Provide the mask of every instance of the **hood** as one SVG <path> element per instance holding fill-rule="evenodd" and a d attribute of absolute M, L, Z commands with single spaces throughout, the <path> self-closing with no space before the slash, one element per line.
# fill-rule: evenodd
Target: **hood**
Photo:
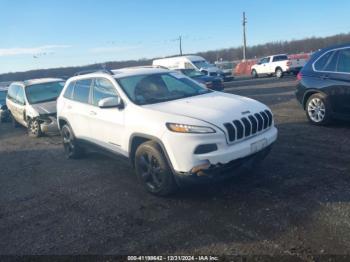
<path fill-rule="evenodd" d="M 42 114 L 53 114 L 57 112 L 56 105 L 57 101 L 52 101 L 48 102 L 41 103 L 35 104 L 33 104 L 32 107 L 37 113 L 41 115 Z"/>
<path fill-rule="evenodd" d="M 203 69 L 211 73 L 217 73 L 221 72 L 221 70 L 214 66 L 210 66 L 212 65 L 204 67 L 200 68 Z"/>
<path fill-rule="evenodd" d="M 223 123 L 230 122 L 236 119 L 240 119 L 245 115 L 251 114 L 265 110 L 267 107 L 263 104 L 255 100 L 245 97 L 219 92 L 213 92 L 206 94 L 187 98 L 161 103 L 144 106 L 150 109 L 162 112 L 184 116 L 201 120 L 207 122 L 209 122 L 217 126 L 222 127 Z"/>
<path fill-rule="evenodd" d="M 212 81 L 216 78 L 215 77 L 204 75 L 200 76 L 193 77 L 193 79 L 198 81 L 201 82 L 207 82 Z"/>

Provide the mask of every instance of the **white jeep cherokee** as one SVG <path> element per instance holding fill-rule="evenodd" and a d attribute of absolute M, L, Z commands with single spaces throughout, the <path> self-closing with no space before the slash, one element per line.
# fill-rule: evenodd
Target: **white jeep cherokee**
<path fill-rule="evenodd" d="M 206 89 L 184 75 L 177 72 L 158 68 L 125 68 L 108 73 L 98 72 L 76 76 L 68 79 L 57 103 L 58 124 L 62 134 L 65 151 L 68 158 L 78 158 L 87 146 L 127 157 L 135 169 L 138 177 L 144 184 L 147 190 L 154 194 L 163 195 L 171 193 L 184 181 L 223 177 L 230 174 L 228 170 L 237 168 L 243 165 L 256 163 L 267 155 L 272 144 L 277 139 L 277 130 L 274 125 L 272 113 L 264 104 L 248 98 Z"/>

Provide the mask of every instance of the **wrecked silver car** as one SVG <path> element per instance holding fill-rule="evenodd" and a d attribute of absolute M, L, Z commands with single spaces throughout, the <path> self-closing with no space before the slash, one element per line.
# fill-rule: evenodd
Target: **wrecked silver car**
<path fill-rule="evenodd" d="M 21 125 L 27 127 L 29 136 L 38 137 L 46 133 L 58 132 L 56 113 L 56 101 L 62 90 L 65 82 L 61 79 L 55 78 L 47 78 L 43 79 L 28 80 L 21 82 L 14 82 L 9 86 L 6 100 L 6 104 L 10 113 L 14 127 Z"/>

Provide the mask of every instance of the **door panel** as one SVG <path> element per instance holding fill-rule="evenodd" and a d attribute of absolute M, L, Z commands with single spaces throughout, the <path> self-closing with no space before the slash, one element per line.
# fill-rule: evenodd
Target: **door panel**
<path fill-rule="evenodd" d="M 328 82 L 328 88 L 327 93 L 328 93 L 330 97 L 333 110 L 335 113 L 344 114 L 350 114 L 350 75 L 348 74 L 343 74 L 329 73 L 328 75 L 322 76 L 324 80 Z"/>
<path fill-rule="evenodd" d="M 340 114 L 350 114 L 350 48 L 337 51 L 331 56 L 325 65 L 322 72 L 319 73 L 320 78 L 327 83 L 327 92 L 330 96 L 333 112 Z"/>
<path fill-rule="evenodd" d="M 109 97 L 114 97 L 118 95 L 115 86 L 108 79 L 100 78 L 96 78 L 93 84 L 92 93 L 92 102 L 93 106 L 91 110 L 91 127 L 92 137 L 94 141 L 102 146 L 119 153 L 125 154 L 125 152 L 121 149 L 121 145 L 124 133 L 124 115 L 125 110 L 117 108 L 98 108 L 98 102 L 102 99 Z"/>
<path fill-rule="evenodd" d="M 23 87 L 20 87 L 17 94 L 16 99 L 16 114 L 18 118 L 18 122 L 25 126 L 27 126 L 26 116 L 25 111 L 25 103 L 26 105 L 25 99 L 25 95 Z"/>
<path fill-rule="evenodd" d="M 92 79 L 85 79 L 77 81 L 74 87 L 72 101 L 67 102 L 67 111 L 71 112 L 70 114 L 73 119 L 70 123 L 74 133 L 77 138 L 85 139 L 89 139 L 91 135 L 90 124 L 89 119 L 90 121 L 90 111 L 92 106 L 89 104 L 90 94 L 90 90 Z"/>

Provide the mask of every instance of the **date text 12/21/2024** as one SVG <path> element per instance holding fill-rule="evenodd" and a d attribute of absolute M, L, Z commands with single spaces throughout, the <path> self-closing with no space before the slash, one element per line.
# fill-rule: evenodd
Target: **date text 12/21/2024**
<path fill-rule="evenodd" d="M 169 256 L 128 256 L 128 261 L 217 261 L 220 259 L 216 256 L 208 256 L 204 255 L 196 256 L 180 256 L 173 255 Z"/>

